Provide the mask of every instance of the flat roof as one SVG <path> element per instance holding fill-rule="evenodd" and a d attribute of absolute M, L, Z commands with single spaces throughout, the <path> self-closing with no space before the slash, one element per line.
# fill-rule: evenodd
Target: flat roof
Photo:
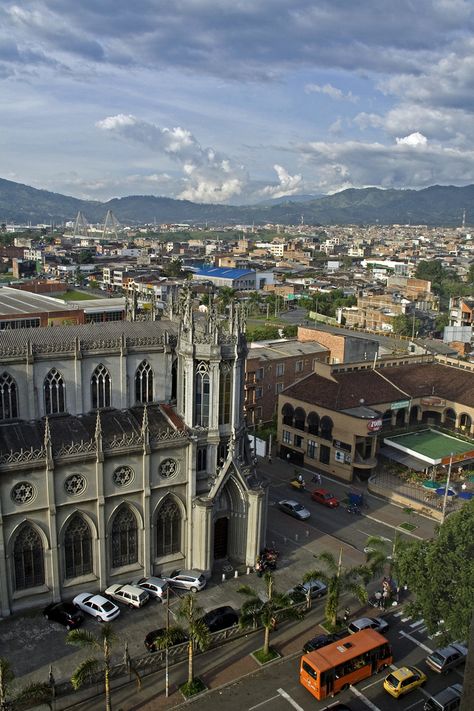
<path fill-rule="evenodd" d="M 272 360 L 280 359 L 284 357 L 288 357 L 314 355 L 316 353 L 326 352 L 328 348 L 316 342 L 301 342 L 294 340 L 287 341 L 283 340 L 274 342 L 265 342 L 260 345 L 258 342 L 249 344 L 248 360 L 253 358 Z"/>
<path fill-rule="evenodd" d="M 420 431 L 384 438 L 384 444 L 388 445 L 418 459 L 431 465 L 449 463 L 452 454 L 452 461 L 457 462 L 473 458 L 474 454 L 474 446 L 473 444 L 449 435 L 429 429 Z"/>
<path fill-rule="evenodd" d="M 37 294 L 9 287 L 3 286 L 0 289 L 0 315 L 8 317 L 19 317 L 23 315 L 42 312 L 69 311 L 77 311 L 78 306 L 52 297 L 41 294 Z"/>
<path fill-rule="evenodd" d="M 242 269 L 206 266 L 195 267 L 193 271 L 194 275 L 202 277 L 210 277 L 230 279 L 237 279 L 246 275 L 255 273 L 255 270 L 249 269 Z"/>

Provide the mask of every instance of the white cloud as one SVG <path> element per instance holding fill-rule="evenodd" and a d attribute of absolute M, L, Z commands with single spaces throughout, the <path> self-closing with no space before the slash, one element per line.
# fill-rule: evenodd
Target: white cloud
<path fill-rule="evenodd" d="M 358 99 L 358 97 L 354 96 L 351 91 L 346 94 L 340 89 L 328 83 L 321 85 L 310 83 L 305 85 L 305 93 L 309 94 L 314 93 L 318 93 L 323 94 L 335 100 L 343 100 L 351 102 L 356 102 Z"/>
<path fill-rule="evenodd" d="M 176 197 L 199 202 L 225 202 L 240 194 L 248 178 L 243 166 L 236 163 L 212 148 L 202 148 L 190 131 L 179 126 L 171 128 L 161 127 L 138 119 L 132 115 L 119 114 L 105 118 L 95 124 L 98 128 L 109 132 L 126 140 L 132 141 L 145 146 L 157 154 L 163 154 L 180 166 L 183 173 L 183 186 Z"/>
<path fill-rule="evenodd" d="M 290 175 L 285 168 L 277 164 L 273 166 L 279 181 L 278 185 L 270 185 L 263 188 L 260 192 L 261 195 L 268 197 L 277 198 L 294 195 L 302 187 L 302 176 L 298 174 L 296 175 Z"/>
<path fill-rule="evenodd" d="M 414 132 L 407 136 L 400 138 L 396 137 L 396 143 L 399 145 L 404 145 L 414 147 L 422 146 L 426 146 L 428 142 L 425 136 L 419 132 Z"/>

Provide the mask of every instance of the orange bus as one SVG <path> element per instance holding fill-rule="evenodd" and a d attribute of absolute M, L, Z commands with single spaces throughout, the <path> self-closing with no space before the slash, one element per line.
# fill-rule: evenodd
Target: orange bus
<path fill-rule="evenodd" d="M 391 648 L 388 640 L 376 631 L 369 628 L 350 635 L 317 650 L 303 655 L 300 661 L 300 683 L 319 700 L 323 700 L 366 678 L 390 665 L 393 661 Z"/>

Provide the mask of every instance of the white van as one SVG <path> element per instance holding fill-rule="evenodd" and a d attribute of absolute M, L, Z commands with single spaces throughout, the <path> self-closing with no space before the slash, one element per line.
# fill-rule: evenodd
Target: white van
<path fill-rule="evenodd" d="M 126 584 L 124 585 L 114 584 L 105 590 L 105 594 L 113 598 L 119 602 L 121 602 L 131 607 L 141 608 L 149 599 L 149 594 L 141 588 L 133 585 Z"/>

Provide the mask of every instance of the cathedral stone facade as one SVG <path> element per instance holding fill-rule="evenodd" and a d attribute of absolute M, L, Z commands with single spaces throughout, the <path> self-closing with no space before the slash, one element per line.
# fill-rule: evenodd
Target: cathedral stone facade
<path fill-rule="evenodd" d="M 251 566 L 264 542 L 266 493 L 252 464 L 243 415 L 243 390 L 246 348 L 241 310 L 234 308 L 225 322 L 219 320 L 212 307 L 206 313 L 193 312 L 189 295 L 163 319 L 8 331 L 0 334 L 0 615 L 5 616 L 15 611 L 71 597 L 80 592 L 104 590 L 109 584 L 167 572 L 179 567 L 199 569 L 210 575 L 217 560 L 227 559 Z"/>

